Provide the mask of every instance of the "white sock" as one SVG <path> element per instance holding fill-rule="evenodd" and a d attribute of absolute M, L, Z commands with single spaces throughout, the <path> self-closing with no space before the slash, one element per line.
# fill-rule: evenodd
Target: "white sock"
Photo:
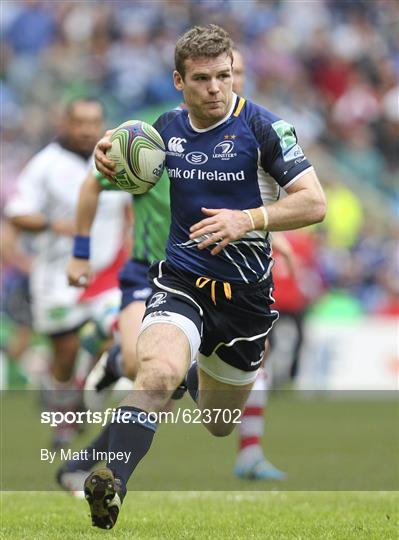
<path fill-rule="evenodd" d="M 260 368 L 256 379 L 244 409 L 239 428 L 239 450 L 238 461 L 244 463 L 260 459 L 263 457 L 263 451 L 261 445 L 261 439 L 264 433 L 264 414 L 267 398 L 267 383 L 265 370 Z"/>

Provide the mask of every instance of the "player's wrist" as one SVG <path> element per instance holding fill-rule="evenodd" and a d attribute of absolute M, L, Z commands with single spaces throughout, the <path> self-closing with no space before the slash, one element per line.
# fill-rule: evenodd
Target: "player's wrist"
<path fill-rule="evenodd" d="M 249 225 L 248 232 L 255 230 L 255 225 L 254 220 L 252 216 L 251 211 L 246 209 L 247 210 L 243 210 L 243 213 L 248 217 Z"/>
<path fill-rule="evenodd" d="M 90 236 L 80 235 L 74 235 L 73 252 L 73 257 L 81 259 L 90 259 Z"/>
<path fill-rule="evenodd" d="M 242 210 L 248 216 L 250 224 L 250 231 L 256 230 L 267 231 L 268 223 L 269 222 L 268 217 L 267 209 L 263 206 L 257 208 Z"/>

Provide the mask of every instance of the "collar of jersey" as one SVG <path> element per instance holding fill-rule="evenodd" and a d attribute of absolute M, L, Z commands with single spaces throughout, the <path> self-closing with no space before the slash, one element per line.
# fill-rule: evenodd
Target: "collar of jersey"
<path fill-rule="evenodd" d="M 196 132 L 202 133 L 205 132 L 209 131 L 217 127 L 225 122 L 232 115 L 235 108 L 236 106 L 237 96 L 233 91 L 233 96 L 232 103 L 231 107 L 228 113 L 223 119 L 212 125 L 207 128 L 197 128 L 192 124 L 189 114 L 188 117 L 189 123 L 191 128 Z"/>

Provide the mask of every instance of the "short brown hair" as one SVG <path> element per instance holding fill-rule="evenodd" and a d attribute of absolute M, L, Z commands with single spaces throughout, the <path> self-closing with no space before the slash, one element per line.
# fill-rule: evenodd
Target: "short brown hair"
<path fill-rule="evenodd" d="M 184 63 L 186 59 L 203 57 L 214 58 L 226 52 L 233 62 L 233 56 L 232 51 L 233 47 L 233 43 L 228 33 L 222 28 L 214 24 L 210 24 L 206 26 L 195 26 L 184 34 L 178 41 L 175 48 L 175 68 L 180 74 L 183 79 L 185 75 L 185 68 Z"/>

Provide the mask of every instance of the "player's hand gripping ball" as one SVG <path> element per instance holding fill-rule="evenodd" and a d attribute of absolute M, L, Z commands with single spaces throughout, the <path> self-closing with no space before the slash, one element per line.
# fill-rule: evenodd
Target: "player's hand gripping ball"
<path fill-rule="evenodd" d="M 158 181 L 162 175 L 165 163 L 165 147 L 162 139 L 158 132 L 150 125 L 139 120 L 130 120 L 120 125 L 112 134 L 111 139 L 112 147 L 108 150 L 107 155 L 116 165 L 114 180 L 116 185 L 121 189 L 133 194 L 143 194 L 153 187 Z"/>

